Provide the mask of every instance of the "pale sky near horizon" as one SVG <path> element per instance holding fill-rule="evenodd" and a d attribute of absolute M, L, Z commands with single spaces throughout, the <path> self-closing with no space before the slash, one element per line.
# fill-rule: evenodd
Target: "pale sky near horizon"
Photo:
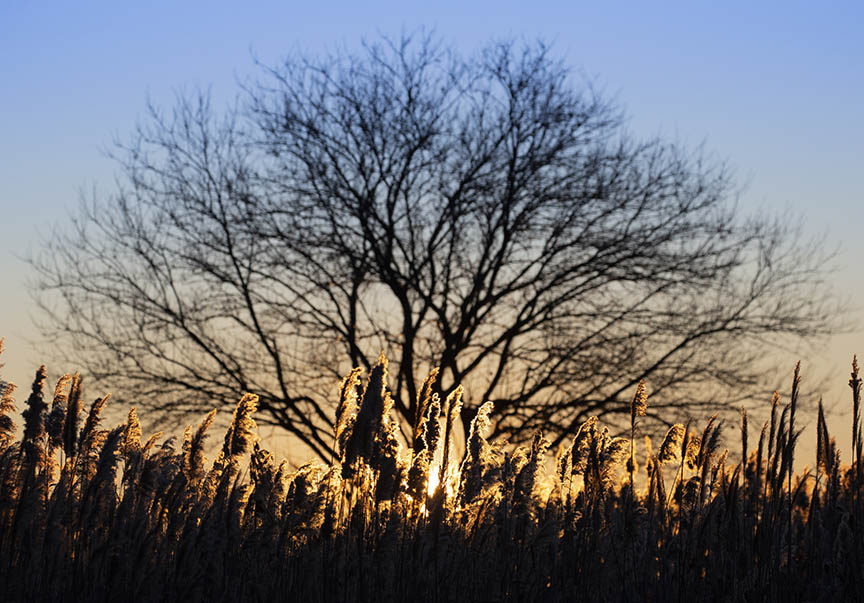
<path fill-rule="evenodd" d="M 616 98 L 628 113 L 632 130 L 643 135 L 659 134 L 692 145 L 700 144 L 730 163 L 745 188 L 740 201 L 743 207 L 801 216 L 808 235 L 823 235 L 840 250 L 831 283 L 836 294 L 858 306 L 849 319 L 864 326 L 861 260 L 864 255 L 864 36 L 864 4 L 853 2 L 662 2 L 430 2 L 245 2 L 153 2 L 3 3 L 0 7 L 0 331 L 7 339 L 0 377 L 19 383 L 19 403 L 40 359 L 26 283 L 32 276 L 22 257 L 39 251 L 39 236 L 47 236 L 75 209 L 81 189 L 111 192 L 115 170 L 104 154 L 114 139 L 129 136 L 148 99 L 167 107 L 177 91 L 211 86 L 216 99 L 228 99 L 238 92 L 237 80 L 256 75 L 252 53 L 268 65 L 295 51 L 319 52 L 338 46 L 355 47 L 364 36 L 395 35 L 424 26 L 461 51 L 470 52 L 495 37 L 542 38 L 575 70 L 594 78 L 607 95 Z M 790 365 L 802 353 L 806 375 L 833 375 L 833 385 L 824 392 L 827 404 L 842 414 L 848 398 L 848 363 L 853 352 L 864 354 L 864 335 L 860 332 L 838 337 L 819 350 L 788 352 Z"/>

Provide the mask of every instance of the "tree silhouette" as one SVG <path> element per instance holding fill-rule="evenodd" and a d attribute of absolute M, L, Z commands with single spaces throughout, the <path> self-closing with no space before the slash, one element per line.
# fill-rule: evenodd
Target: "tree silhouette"
<path fill-rule="evenodd" d="M 462 419 L 466 426 L 484 400 L 496 403 L 491 435 L 523 440 L 540 426 L 558 441 L 588 416 L 629 412 L 629 400 L 640 379 L 647 380 L 654 401 L 650 413 L 675 421 L 670 409 L 698 411 L 701 405 L 734 404 L 754 391 L 758 343 L 830 333 L 833 327 L 820 276 L 827 257 L 781 220 L 745 214 L 735 203 L 735 182 L 723 163 L 659 138 L 640 140 L 626 132 L 622 112 L 591 86 L 576 79 L 544 46 L 496 42 L 467 59 L 448 51 L 431 35 L 365 44 L 361 53 L 289 59 L 244 86 L 241 100 L 224 112 L 214 111 L 207 94 L 181 96 L 170 112 L 151 107 L 148 119 L 115 155 L 123 169 L 116 195 L 83 203 L 73 228 L 54 235 L 36 262 L 49 333 L 70 349 L 94 378 L 113 383 L 122 396 L 170 415 L 234 404 L 243 391 L 258 393 L 262 420 L 282 426 L 320 456 L 330 455 L 333 390 L 352 366 L 371 370 L 382 349 L 390 358 L 391 397 L 409 438 L 423 378 L 434 367 L 441 367 L 435 391 L 447 396 L 459 382 L 465 385 Z"/>

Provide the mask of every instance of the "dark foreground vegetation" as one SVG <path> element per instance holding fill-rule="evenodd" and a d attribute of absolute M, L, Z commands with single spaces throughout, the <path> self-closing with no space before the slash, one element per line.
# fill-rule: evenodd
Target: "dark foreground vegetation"
<path fill-rule="evenodd" d="M 452 438 L 462 390 L 443 400 L 434 394 L 434 372 L 420 390 L 413 451 L 401 449 L 386 384 L 386 360 L 381 359 L 362 387 L 358 369 L 342 382 L 334 431 L 335 457 L 330 465 L 308 464 L 292 472 L 263 448 L 256 435 L 256 396 L 242 397 L 213 464 L 204 460 L 205 438 L 215 414 L 185 431 L 182 442 L 156 434 L 144 440 L 134 408 L 125 423 L 107 431 L 99 423 L 107 395 L 84 409 L 80 377 L 60 377 L 51 400 L 44 397 L 45 368 L 38 371 L 24 411 L 23 436 L 16 441 L 12 387 L 4 386 L 0 411 L 0 579 L 4 600 L 287 600 L 310 601 L 860 600 L 864 599 L 860 409 L 861 381 L 853 368 L 853 463 L 843 466 L 819 405 L 816 468 L 793 476 L 794 453 L 799 434 L 797 368 L 787 403 L 775 394 L 766 423 L 751 430 L 743 412 L 737 452 L 720 451 L 720 421 L 713 417 L 700 429 L 674 424 L 656 449 L 637 430 L 647 402 L 642 384 L 632 399 L 628 437 L 615 437 L 594 418 L 585 422 L 549 464 L 543 435 L 516 451 L 484 440 L 491 404 L 484 405 L 475 417 L 463 458 L 458 458 Z"/>

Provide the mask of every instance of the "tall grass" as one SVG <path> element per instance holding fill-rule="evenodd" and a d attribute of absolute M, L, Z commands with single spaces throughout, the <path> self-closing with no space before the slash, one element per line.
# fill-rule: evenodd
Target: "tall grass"
<path fill-rule="evenodd" d="M 514 450 L 484 438 L 493 405 L 486 402 L 476 414 L 461 461 L 453 442 L 453 421 L 461 404 L 461 389 L 442 402 L 434 392 L 435 372 L 420 392 L 412 449 L 401 448 L 387 387 L 386 360 L 382 357 L 362 388 L 359 369 L 342 381 L 334 425 L 335 455 L 330 464 L 307 464 L 292 472 L 261 446 L 254 419 L 256 396 L 241 399 L 215 459 L 208 463 L 204 453 L 213 413 L 185 431 L 182 442 L 156 434 L 144 440 L 134 407 L 124 424 L 108 430 L 99 421 L 109 396 L 98 398 L 85 410 L 80 375 L 63 375 L 49 400 L 45 394 L 45 368 L 39 368 L 24 407 L 22 436 L 15 437 L 13 389 L 4 385 L 0 397 L 0 580 L 4 600 L 300 600 L 305 601 L 864 600 L 864 562 L 859 375 L 855 362 L 850 382 L 853 392 L 853 450 L 850 465 L 843 465 L 819 403 L 815 468 L 794 475 L 796 443 L 801 433 L 797 413 L 799 371 L 796 367 L 788 403 L 775 394 L 766 423 L 750 435 L 748 414 L 741 412 L 739 463 L 720 450 L 721 422 L 714 416 L 700 429 L 673 424 L 656 451 L 639 432 L 638 419 L 650 403 L 642 383 L 633 398 L 628 437 L 616 437 L 594 417 L 584 423 L 550 463 L 547 441 L 538 433 L 530 446 Z"/>

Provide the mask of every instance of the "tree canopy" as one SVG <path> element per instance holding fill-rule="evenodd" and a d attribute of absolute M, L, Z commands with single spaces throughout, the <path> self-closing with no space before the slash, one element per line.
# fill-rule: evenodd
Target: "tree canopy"
<path fill-rule="evenodd" d="M 834 328 L 822 276 L 827 256 L 782 220 L 741 210 L 731 170 L 705 153 L 661 138 L 640 138 L 628 133 L 623 112 L 590 84 L 577 78 L 544 44 L 492 43 L 467 58 L 446 49 L 434 35 L 366 43 L 360 52 L 289 58 L 244 85 L 237 103 L 216 111 L 206 93 L 181 96 L 170 110 L 150 107 L 149 117 L 114 154 L 122 169 L 116 194 L 84 202 L 72 229 L 59 230 L 36 261 L 49 332 L 69 348 L 92 376 L 118 386 L 118 395 L 170 415 L 232 405 L 244 391 L 258 394 L 262 421 L 282 426 L 321 457 L 332 452 L 331 425 L 339 380 L 354 366 L 370 371 L 382 350 L 390 359 L 390 394 L 409 438 L 425 376 L 439 367 L 434 393 L 444 396 L 464 384 L 462 418 L 466 426 L 484 401 L 495 403 L 491 436 L 523 441 L 540 427 L 559 441 L 587 416 L 625 414 L 637 383 L 647 379 L 657 415 L 739 403 L 753 392 L 764 344 L 825 334 Z"/>

